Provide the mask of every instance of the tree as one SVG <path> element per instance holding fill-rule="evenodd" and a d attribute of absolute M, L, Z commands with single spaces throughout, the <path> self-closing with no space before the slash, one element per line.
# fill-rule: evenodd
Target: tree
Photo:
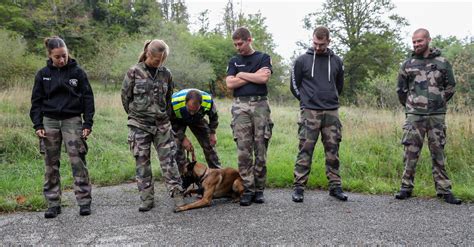
<path fill-rule="evenodd" d="M 187 12 L 187 8 L 184 0 L 162 0 L 161 3 L 161 11 L 162 15 L 166 21 L 170 21 L 174 22 L 178 24 L 182 24 L 186 26 L 189 24 L 189 16 Z"/>
<path fill-rule="evenodd" d="M 11 1 L 1 1 L 0 10 L 0 27 L 26 35 L 34 30 L 32 20 L 27 17 L 22 5 L 20 3 L 16 3 Z"/>
<path fill-rule="evenodd" d="M 229 96 L 225 82 L 227 62 L 236 53 L 232 44 L 232 40 L 218 33 L 208 33 L 204 35 L 199 33 L 193 36 L 192 49 L 193 53 L 211 64 L 215 76 L 216 77 L 209 81 L 209 91 L 214 95 L 223 97 L 224 96 Z"/>
<path fill-rule="evenodd" d="M 199 13 L 198 20 L 199 28 L 198 33 L 203 35 L 209 32 L 210 23 L 209 22 L 209 10 L 207 9 Z"/>
<path fill-rule="evenodd" d="M 94 44 L 95 40 L 94 34 L 91 32 L 89 20 L 87 16 L 87 10 L 83 2 L 72 0 L 66 0 L 62 1 L 56 0 L 46 1 L 33 9 L 30 10 L 30 15 L 33 20 L 35 28 L 35 37 L 33 38 L 36 43 L 35 49 L 38 53 L 43 52 L 44 48 L 42 43 L 38 43 L 37 39 L 42 39 L 49 36 L 56 35 L 64 39 L 69 49 L 70 47 L 71 54 L 82 59 L 88 59 L 95 54 Z"/>
<path fill-rule="evenodd" d="M 305 28 L 312 31 L 317 25 L 323 25 L 329 28 L 331 35 L 332 46 L 336 52 L 344 57 L 346 73 L 346 91 L 346 95 L 352 101 L 356 103 L 356 93 L 364 87 L 362 82 L 388 72 L 388 67 L 397 66 L 403 57 L 403 45 L 401 42 L 400 33 L 401 28 L 407 25 L 406 19 L 397 15 L 393 14 L 386 17 L 395 7 L 390 0 L 326 0 L 322 7 L 323 11 L 309 14 L 304 19 L 304 24 Z"/>
<path fill-rule="evenodd" d="M 224 28 L 223 32 L 226 37 L 231 37 L 231 36 L 236 29 L 237 28 L 244 25 L 242 21 L 243 17 L 243 13 L 239 12 L 238 15 L 235 10 L 233 0 L 228 0 L 224 10 L 224 15 L 223 22 L 220 26 Z"/>
<path fill-rule="evenodd" d="M 440 36 L 437 36 L 432 39 L 431 46 L 441 49 L 442 53 L 442 56 L 446 57 L 451 64 L 454 72 L 456 83 L 456 93 L 453 101 L 456 109 L 461 110 L 467 107 L 472 109 L 474 101 L 474 77 L 472 76 L 474 73 L 474 67 L 471 65 L 474 64 L 474 44 L 467 40 L 460 40 L 453 36 L 444 38 Z"/>

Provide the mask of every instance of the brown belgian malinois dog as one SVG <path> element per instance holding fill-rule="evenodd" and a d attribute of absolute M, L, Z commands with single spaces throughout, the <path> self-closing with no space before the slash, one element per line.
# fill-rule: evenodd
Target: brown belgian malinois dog
<path fill-rule="evenodd" d="M 209 206 L 213 198 L 232 197 L 234 202 L 238 202 L 244 190 L 243 183 L 239 173 L 236 169 L 232 168 L 210 169 L 204 164 L 196 162 L 194 152 L 192 152 L 192 161 L 186 164 L 183 171 L 181 171 L 181 175 L 183 182 L 183 188 L 186 189 L 195 182 L 198 186 L 198 189 L 193 189 L 185 191 L 185 196 L 194 193 L 198 193 L 202 194 L 202 198 L 198 200 L 175 209 L 175 212 L 179 212 L 191 209 Z"/>

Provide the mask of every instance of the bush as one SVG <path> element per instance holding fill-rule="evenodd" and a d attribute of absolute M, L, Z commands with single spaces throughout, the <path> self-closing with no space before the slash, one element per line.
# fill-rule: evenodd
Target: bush
<path fill-rule="evenodd" d="M 397 83 L 397 70 L 393 70 L 387 74 L 376 76 L 375 78 L 364 83 L 364 90 L 357 90 L 357 99 L 358 105 L 366 107 L 376 107 L 381 108 L 392 109 L 400 107 L 400 105 L 396 91 Z"/>
<path fill-rule="evenodd" d="M 26 43 L 23 38 L 14 32 L 8 31 L 4 29 L 0 29 L 0 88 L 6 88 L 16 84 L 28 85 L 33 83 L 26 78 L 32 78 L 36 72 L 42 65 L 42 59 L 37 56 L 26 53 Z"/>

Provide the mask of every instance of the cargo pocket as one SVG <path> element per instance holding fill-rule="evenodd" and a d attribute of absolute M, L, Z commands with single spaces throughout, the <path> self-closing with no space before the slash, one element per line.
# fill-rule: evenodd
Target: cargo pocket
<path fill-rule="evenodd" d="M 416 143 L 416 139 L 418 138 L 418 134 L 416 129 L 415 128 L 412 123 L 405 123 L 403 127 L 403 131 L 404 131 L 402 138 L 401 143 L 402 144 L 406 146 L 413 145 Z"/>
<path fill-rule="evenodd" d="M 236 141 L 237 143 L 237 138 L 235 132 L 235 108 L 233 105 L 231 108 L 231 114 L 232 116 L 230 126 L 232 131 L 232 135 L 235 143 Z"/>
<path fill-rule="evenodd" d="M 81 139 L 79 147 L 79 153 L 85 155 L 88 153 L 88 146 L 86 141 L 85 138 L 81 138 L 80 141 Z"/>
<path fill-rule="evenodd" d="M 272 136 L 272 131 L 274 124 L 270 118 L 268 118 L 268 121 L 266 126 L 265 127 L 264 133 L 265 145 L 268 150 L 268 148 L 269 142 Z"/>
<path fill-rule="evenodd" d="M 129 148 L 131 152 L 134 157 L 137 157 L 139 152 L 138 153 L 138 148 L 136 144 L 135 136 L 135 132 L 131 130 L 130 129 L 128 136 L 128 140 Z"/>
<path fill-rule="evenodd" d="M 336 138 L 335 138 L 338 144 L 339 143 L 342 141 L 342 129 L 343 127 L 341 122 L 338 118 L 337 120 L 336 125 Z"/>
<path fill-rule="evenodd" d="M 237 142 L 237 138 L 235 132 L 235 128 L 234 117 L 231 121 L 230 126 L 232 131 L 232 135 L 234 142 Z"/>
<path fill-rule="evenodd" d="M 44 142 L 44 138 L 39 138 L 39 153 L 43 155 L 45 154 L 46 150 L 45 144 Z"/>
<path fill-rule="evenodd" d="M 270 118 L 269 118 L 266 127 L 265 125 L 264 138 L 267 140 L 271 139 L 272 135 L 272 130 L 274 126 L 274 124 Z"/>
<path fill-rule="evenodd" d="M 444 148 L 446 144 L 446 133 L 447 129 L 445 124 L 442 124 L 442 132 L 440 132 L 439 139 L 440 146 L 444 149 Z"/>
<path fill-rule="evenodd" d="M 302 117 L 300 117 L 298 121 L 298 136 L 300 140 L 305 140 L 307 136 L 306 126 L 307 122 L 307 120 Z"/>

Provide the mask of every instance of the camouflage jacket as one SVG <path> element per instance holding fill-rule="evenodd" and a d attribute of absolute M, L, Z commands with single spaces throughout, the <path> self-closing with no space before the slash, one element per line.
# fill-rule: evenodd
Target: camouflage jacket
<path fill-rule="evenodd" d="M 423 57 L 414 55 L 403 63 L 399 71 L 397 91 L 400 103 L 405 106 L 406 113 L 421 115 L 442 114 L 446 113 L 447 108 L 446 103 L 451 99 L 454 94 L 455 81 L 451 65 L 445 58 L 440 56 L 442 52 L 435 48 L 431 48 L 429 56 L 425 58 Z"/>
<path fill-rule="evenodd" d="M 171 73 L 166 67 L 158 67 L 154 76 L 147 70 L 144 63 L 140 62 L 129 69 L 123 81 L 121 97 L 123 106 L 128 115 L 128 125 L 142 129 L 153 134 L 161 127 L 165 127 L 170 124 L 170 118 L 172 110 L 171 103 L 171 97 L 174 86 Z"/>

